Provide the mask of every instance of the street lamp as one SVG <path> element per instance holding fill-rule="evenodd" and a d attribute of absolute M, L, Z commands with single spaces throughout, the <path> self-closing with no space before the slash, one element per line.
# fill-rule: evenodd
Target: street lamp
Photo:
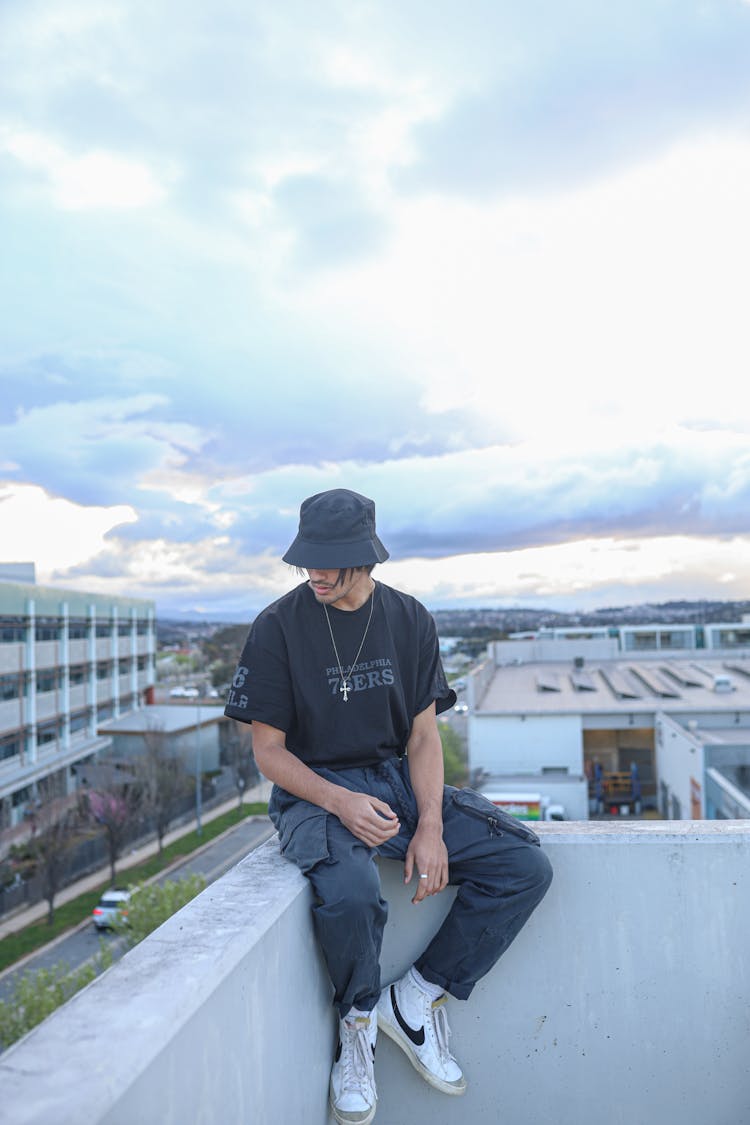
<path fill-rule="evenodd" d="M 196 737 L 195 774 L 196 796 L 196 818 L 197 822 L 196 831 L 198 837 L 202 836 L 201 809 L 201 748 L 200 725 L 200 703 L 196 703 Z"/>

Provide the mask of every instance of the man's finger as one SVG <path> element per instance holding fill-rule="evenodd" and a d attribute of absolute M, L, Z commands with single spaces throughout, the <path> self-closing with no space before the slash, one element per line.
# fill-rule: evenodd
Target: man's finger
<path fill-rule="evenodd" d="M 426 879 L 419 878 L 417 889 L 412 901 L 415 904 L 422 901 L 426 896 L 428 892 L 427 889 L 428 880 Z"/>
<path fill-rule="evenodd" d="M 388 804 L 376 798 L 372 797 L 370 799 L 372 808 L 383 818 L 391 820 L 398 820 L 397 814 L 392 810 Z"/>

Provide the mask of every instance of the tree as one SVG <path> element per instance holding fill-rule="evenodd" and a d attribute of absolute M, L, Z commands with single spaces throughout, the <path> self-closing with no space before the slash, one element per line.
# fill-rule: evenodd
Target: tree
<path fill-rule="evenodd" d="M 59 795 L 59 788 L 54 778 L 48 777 L 38 782 L 37 791 L 39 803 L 35 811 L 31 838 L 29 842 L 29 851 L 36 863 L 36 870 L 41 880 L 43 895 L 48 904 L 47 923 L 52 926 L 54 919 L 54 899 L 64 883 L 72 855 L 72 849 L 79 827 L 79 818 L 76 809 L 66 805 L 65 798 Z"/>
<path fill-rule="evenodd" d="M 445 780 L 447 784 L 461 786 L 465 784 L 467 776 L 467 766 L 462 753 L 461 741 L 455 730 L 447 723 L 438 723 L 443 752 Z"/>
<path fill-rule="evenodd" d="M 133 784 L 133 775 L 126 775 L 127 779 L 120 782 L 112 781 L 108 787 L 90 791 L 88 796 L 89 806 L 93 819 L 105 829 L 107 840 L 112 884 L 116 877 L 116 862 L 120 855 L 126 838 L 127 829 L 134 819 L 137 805 L 137 793 Z"/>
<path fill-rule="evenodd" d="M 251 784 L 256 783 L 260 776 L 254 757 L 252 745 L 252 728 L 247 724 L 232 719 L 229 725 L 226 744 L 228 756 L 238 794 L 238 807 L 242 806 L 244 791 Z"/>
<path fill-rule="evenodd" d="M 164 837 L 179 808 L 180 802 L 191 786 L 183 762 L 171 752 L 163 727 L 151 726 L 144 734 L 145 752 L 134 764 L 142 811 L 153 823 L 158 840 L 159 854 L 163 849 Z"/>

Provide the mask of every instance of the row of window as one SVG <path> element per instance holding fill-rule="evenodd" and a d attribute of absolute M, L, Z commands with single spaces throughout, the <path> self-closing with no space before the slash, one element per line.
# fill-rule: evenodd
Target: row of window
<path fill-rule="evenodd" d="M 24 731 L 18 730 L 0 738 L 0 761 L 20 755 L 25 746 L 26 735 Z M 42 746 L 62 738 L 63 722 L 58 716 L 56 719 L 40 724 L 37 729 L 37 745 Z M 89 729 L 92 717 L 91 708 L 86 708 L 70 715 L 70 735 Z M 102 722 L 113 717 L 113 706 L 110 704 L 97 710 L 97 722 Z M 134 696 L 128 696 L 122 700 L 122 710 L 128 710 L 136 704 Z"/>
<path fill-rule="evenodd" d="M 17 699 L 28 694 L 29 677 L 28 673 L 8 673 L 0 676 L 0 702 Z M 36 692 L 39 694 L 51 692 L 62 688 L 64 677 L 63 668 L 42 669 L 36 673 Z M 87 665 L 80 664 L 69 667 L 69 682 L 71 686 L 85 683 L 87 676 Z M 97 680 L 107 680 L 113 676 L 113 661 L 97 662 L 96 669 Z M 129 675 L 132 670 L 132 661 L 128 659 L 117 661 L 117 676 Z M 136 667 L 140 673 L 148 668 L 148 658 L 144 655 L 137 658 Z"/>
<path fill-rule="evenodd" d="M 28 619 L 21 617 L 0 617 L 0 643 L 25 642 L 27 638 L 28 626 Z M 47 618 L 41 617 L 34 620 L 34 632 L 36 641 L 52 641 L 61 640 L 63 633 L 63 623 L 60 617 Z M 118 621 L 116 627 L 112 621 L 97 621 L 94 625 L 94 635 L 98 638 L 108 638 L 113 636 L 115 629 L 119 637 L 126 637 L 132 635 L 132 623 L 128 621 Z M 68 636 L 70 640 L 88 638 L 91 634 L 91 623 L 85 619 L 71 618 L 68 623 Z M 135 623 L 136 636 L 145 636 L 149 634 L 149 621 L 144 619 L 137 619 Z"/>

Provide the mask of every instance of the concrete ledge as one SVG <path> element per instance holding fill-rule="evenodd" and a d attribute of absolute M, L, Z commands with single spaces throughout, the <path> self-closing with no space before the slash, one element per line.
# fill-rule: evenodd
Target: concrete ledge
<path fill-rule="evenodd" d="M 310 1087 L 327 1085 L 332 1030 L 327 981 L 309 923 L 310 891 L 298 871 L 280 857 L 275 837 L 217 881 L 65 1006 L 0 1057 L 3 1112 L 17 1125 L 29 1122 L 161 1123 L 309 1120 Z M 295 1054 L 304 1062 L 298 1067 L 286 1066 Z M 323 1043 L 317 1059 L 310 1046 Z"/>
<path fill-rule="evenodd" d="M 449 1099 L 425 1086 L 392 1043 L 382 1036 L 377 1050 L 378 1125 L 437 1125 L 523 1120 L 533 1125 L 640 1125 L 679 1121 L 681 1125 L 731 1125 L 750 1120 L 747 1050 L 750 1016 L 746 936 L 750 928 L 750 822 L 620 822 L 542 824 L 543 843 L 557 872 L 550 892 L 519 938 L 466 1004 L 450 1003 L 455 1052 L 464 1064 L 471 1087 L 463 1099 Z M 0 1058 L 3 1112 L 16 1125 L 33 1122 L 182 1123 L 301 1122 L 324 1125 L 333 1028 L 327 979 L 311 933 L 308 885 L 269 841 L 191 903 L 101 978 Z M 386 861 L 380 865 L 390 912 L 383 954 L 384 981 L 398 976 L 417 954 L 451 902 L 448 894 L 413 907 L 398 864 Z"/>

